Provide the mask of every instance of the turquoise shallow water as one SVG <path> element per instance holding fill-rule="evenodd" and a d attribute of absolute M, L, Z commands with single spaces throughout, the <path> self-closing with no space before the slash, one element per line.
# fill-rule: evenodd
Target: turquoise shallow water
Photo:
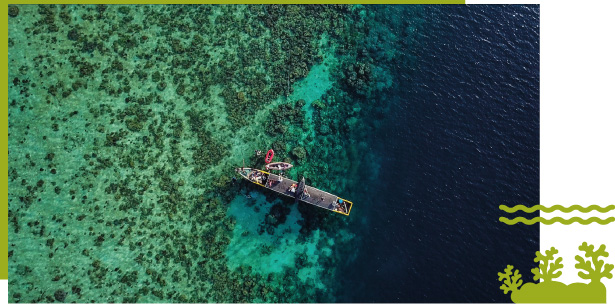
<path fill-rule="evenodd" d="M 268 233 L 258 234 L 254 232 L 259 230 L 259 225 L 269 212 L 271 205 L 260 192 L 251 192 L 252 200 L 241 196 L 234 199 L 229 209 L 229 215 L 237 220 L 232 239 L 226 251 L 229 267 L 233 269 L 242 266 L 249 266 L 256 273 L 267 275 L 271 273 L 283 273 L 286 267 L 295 272 L 303 282 L 319 280 L 324 270 L 319 265 L 319 258 L 329 258 L 332 252 L 331 248 L 335 243 L 334 239 L 327 238 L 317 230 L 306 236 L 306 240 L 302 243 L 299 239 L 300 222 L 303 218 L 295 205 L 291 206 L 285 222 L 277 227 L 278 232 L 272 235 Z M 311 264 L 314 266 L 295 269 L 297 258 L 304 259 L 306 264 Z M 325 288 L 322 284 L 316 284 L 318 288 Z M 272 202 L 276 204 L 282 204 L 280 200 Z M 301 257 L 301 253 L 306 255 Z"/>
<path fill-rule="evenodd" d="M 392 85 L 391 69 L 396 51 L 377 47 L 396 35 L 367 31 L 382 18 L 381 11 L 361 6 L 233 6 L 11 5 L 9 19 L 9 296 L 13 302 L 281 302 L 318 302 L 339 300 L 338 270 L 355 259 L 358 236 L 347 227 L 356 217 L 345 217 L 279 197 L 242 182 L 232 183 L 233 168 L 245 162 L 247 166 L 263 167 L 263 159 L 252 154 L 255 149 L 276 149 L 276 160 L 294 163 L 290 178 L 305 176 L 310 184 L 362 204 L 360 183 L 375 179 L 379 165 L 364 135 L 376 129 L 385 107 L 386 89 Z"/>

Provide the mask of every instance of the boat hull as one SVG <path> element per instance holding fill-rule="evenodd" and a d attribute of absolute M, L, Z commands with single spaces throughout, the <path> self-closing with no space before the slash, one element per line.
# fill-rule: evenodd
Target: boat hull
<path fill-rule="evenodd" d="M 325 209 L 348 216 L 351 210 L 353 203 L 347 200 L 332 194 L 310 186 L 305 185 L 306 193 L 300 195 L 295 197 L 295 192 L 292 191 L 293 185 L 299 185 L 297 181 L 291 180 L 278 175 L 257 169 L 249 168 L 237 168 L 236 171 L 241 177 L 253 183 L 271 190 L 288 197 Z"/>

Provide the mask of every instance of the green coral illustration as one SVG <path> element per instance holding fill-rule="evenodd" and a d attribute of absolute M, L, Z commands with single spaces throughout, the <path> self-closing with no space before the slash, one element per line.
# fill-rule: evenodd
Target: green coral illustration
<path fill-rule="evenodd" d="M 500 288 L 504 291 L 505 294 L 508 294 L 509 291 L 513 292 L 518 291 L 519 287 L 523 284 L 523 280 L 520 279 L 521 275 L 518 270 L 514 270 L 514 276 L 512 270 L 515 268 L 511 265 L 508 265 L 506 269 L 505 268 L 505 273 L 498 273 L 499 277 L 499 281 L 505 280 L 504 281 Z"/>
<path fill-rule="evenodd" d="M 611 273 L 614 267 L 612 264 L 607 264 L 600 258 L 609 256 L 603 243 L 596 251 L 594 246 L 584 242 L 578 249 L 584 253 L 585 258 L 578 255 L 574 259 L 578 262 L 574 267 L 581 270 L 578 274 L 581 279 L 590 280 L 590 283 L 575 283 L 568 285 L 552 280 L 561 276 L 562 272 L 558 270 L 563 268 L 562 257 L 555 258 L 558 250 L 552 247 L 543 254 L 538 250 L 534 261 L 539 263 L 537 267 L 530 270 L 534 275 L 533 279 L 539 283 L 523 283 L 520 272 L 511 265 L 507 265 L 503 273 L 498 272 L 498 280 L 504 283 L 499 287 L 506 294 L 511 291 L 511 300 L 516 303 L 606 303 L 606 288 L 600 280 L 604 278 L 611 279 L 613 275 Z"/>
<path fill-rule="evenodd" d="M 558 269 L 564 268 L 562 264 L 561 265 L 562 258 L 560 257 L 556 259 L 554 263 L 550 263 L 548 262 L 554 259 L 554 255 L 558 253 L 558 250 L 551 246 L 551 249 L 546 251 L 544 256 L 540 251 L 536 251 L 536 257 L 533 262 L 540 262 L 539 267 L 531 269 L 531 271 L 534 275 L 534 280 L 538 282 L 541 278 L 546 282 L 552 281 L 552 279 L 557 278 L 562 275 L 561 271 L 555 272 Z"/>
<path fill-rule="evenodd" d="M 606 247 L 604 244 L 600 246 L 598 250 L 594 252 L 594 245 L 588 245 L 585 241 L 579 248 L 581 251 L 585 251 L 585 257 L 591 258 L 591 260 L 586 260 L 579 255 L 575 256 L 575 260 L 578 262 L 574 267 L 588 272 L 579 271 L 578 276 L 583 279 L 587 280 L 591 280 L 592 283 L 600 282 L 600 279 L 604 277 L 611 279 L 613 275 L 610 272 L 614 269 L 614 264 L 605 264 L 604 260 L 599 260 L 599 257 L 607 257 L 610 255 L 605 251 Z M 596 268 L 591 268 L 593 264 Z"/>

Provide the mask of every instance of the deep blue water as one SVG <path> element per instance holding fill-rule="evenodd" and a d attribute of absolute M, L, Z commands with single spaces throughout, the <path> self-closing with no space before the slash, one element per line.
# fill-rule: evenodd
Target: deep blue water
<path fill-rule="evenodd" d="M 539 226 L 507 226 L 497 220 L 503 213 L 497 208 L 501 204 L 513 205 L 522 204 L 531 205 L 539 203 L 539 6 L 479 6 L 424 6 L 420 13 L 426 22 L 417 29 L 418 36 L 407 42 L 408 61 L 400 68 L 389 118 L 373 147 L 383 159 L 379 182 L 368 187 L 369 192 L 379 194 L 357 205 L 352 215 L 364 217 L 355 227 L 362 239 L 358 258 L 339 279 L 345 287 L 342 301 L 364 302 L 510 302 L 510 295 L 503 295 L 497 273 L 511 263 L 525 275 L 524 281 L 531 281 L 530 272 L 535 251 L 539 249 Z M 391 18 L 403 19 L 408 7 L 392 8 Z"/>

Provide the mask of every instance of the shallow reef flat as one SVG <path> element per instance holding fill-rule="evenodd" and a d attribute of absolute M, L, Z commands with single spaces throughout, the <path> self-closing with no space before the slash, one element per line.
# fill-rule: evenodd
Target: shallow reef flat
<path fill-rule="evenodd" d="M 235 166 L 263 167 L 264 159 L 253 155 L 253 150 L 274 148 L 277 160 L 296 164 L 289 177 L 306 176 L 310 184 L 353 200 L 360 210 L 362 183 L 377 177 L 377 156 L 370 153 L 368 138 L 386 114 L 386 89 L 392 86 L 398 41 L 408 32 L 391 32 L 386 15 L 386 7 L 331 5 L 292 6 L 264 5 L 9 5 L 9 195 L 9 301 L 18 302 L 336 302 L 338 269 L 356 256 L 356 236 L 347 227 L 353 219 L 285 199 L 242 182 L 231 182 Z"/>

